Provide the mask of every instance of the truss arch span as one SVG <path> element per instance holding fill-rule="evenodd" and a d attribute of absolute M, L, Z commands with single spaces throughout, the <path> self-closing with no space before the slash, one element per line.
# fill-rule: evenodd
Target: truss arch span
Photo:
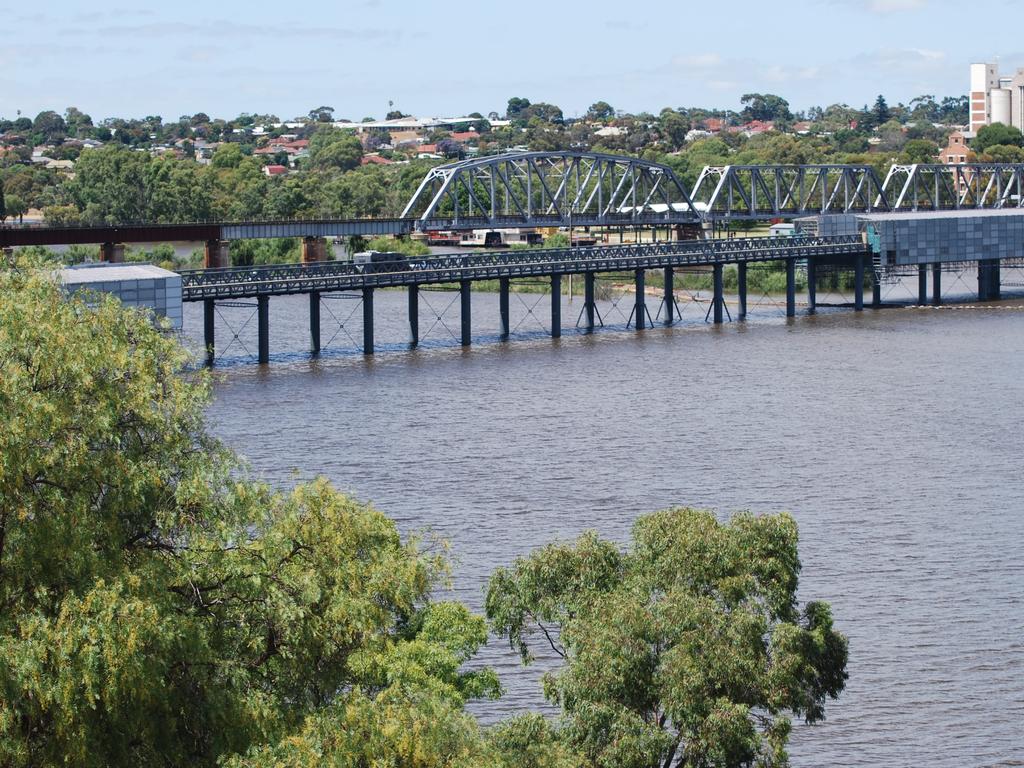
<path fill-rule="evenodd" d="M 401 215 L 417 219 L 419 228 L 474 226 L 612 226 L 686 224 L 700 221 L 701 217 L 685 187 L 669 166 L 626 156 L 601 153 L 568 151 L 564 152 L 515 152 L 460 161 L 435 167 L 426 176 Z"/>

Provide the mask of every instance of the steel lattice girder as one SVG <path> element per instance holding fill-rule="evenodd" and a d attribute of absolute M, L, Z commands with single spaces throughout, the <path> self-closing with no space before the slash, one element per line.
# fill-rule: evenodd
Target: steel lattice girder
<path fill-rule="evenodd" d="M 690 197 L 711 218 L 766 219 L 828 213 L 847 213 L 889 210 L 883 186 L 874 168 L 866 165 L 780 165 L 752 166 L 730 165 L 703 168 Z"/>
<path fill-rule="evenodd" d="M 1024 164 L 997 164 L 972 163 L 968 164 L 924 164 L 892 166 L 882 186 L 894 211 L 941 210 L 966 208 L 989 209 L 1024 207 Z"/>
<path fill-rule="evenodd" d="M 442 220 L 454 227 L 462 221 L 486 221 L 493 224 L 517 221 L 523 224 L 536 222 L 586 225 L 629 224 L 633 221 L 675 223 L 692 223 L 701 219 L 682 183 L 668 166 L 629 157 L 598 153 L 568 152 L 517 152 L 457 162 L 436 167 L 428 173 L 402 213 L 403 217 L 417 217 L 421 224 Z"/>

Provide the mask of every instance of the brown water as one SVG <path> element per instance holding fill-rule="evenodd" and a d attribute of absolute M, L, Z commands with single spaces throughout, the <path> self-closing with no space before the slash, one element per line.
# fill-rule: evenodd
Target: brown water
<path fill-rule="evenodd" d="M 801 527 L 802 599 L 827 599 L 850 642 L 849 686 L 821 726 L 796 729 L 791 748 L 798 766 L 957 766 L 1024 765 L 1024 481 L 1021 476 L 1024 435 L 1020 414 L 1024 390 L 1024 300 L 973 308 L 832 311 L 787 322 L 773 303 L 752 304 L 751 322 L 712 328 L 702 323 L 706 305 L 687 305 L 686 324 L 637 332 L 621 328 L 551 341 L 536 320 L 547 322 L 547 298 L 512 298 L 519 340 L 496 342 L 497 297 L 474 295 L 474 319 L 481 343 L 463 351 L 443 327 L 458 332 L 457 303 L 438 325 L 422 302 L 425 348 L 403 350 L 405 295 L 381 291 L 377 297 L 378 334 L 384 352 L 369 360 L 351 351 L 330 352 L 316 362 L 304 355 L 306 297 L 271 301 L 272 365 L 260 369 L 244 355 L 255 348 L 250 322 L 228 355 L 210 412 L 214 431 L 250 461 L 257 474 L 279 484 L 319 474 L 392 515 L 406 531 L 428 528 L 451 540 L 457 561 L 454 594 L 479 610 L 486 578 L 493 568 L 552 539 L 573 537 L 588 528 L 625 542 L 632 521 L 642 513 L 678 504 L 794 513 Z M 524 670 L 501 642 L 493 639 L 482 659 L 498 669 L 508 694 L 499 702 L 474 708 L 484 719 L 543 704 L 538 682 L 545 663 Z M 339 319 L 354 310 L 353 321 L 331 343 L 352 348 L 358 336 L 358 302 L 339 298 L 329 306 Z M 187 307 L 186 334 L 200 333 L 199 306 Z M 223 319 L 241 326 L 252 308 L 225 308 Z M 440 313 L 454 295 L 430 292 L 425 300 Z M 579 310 L 579 300 L 563 306 L 564 323 L 571 327 Z M 601 308 L 609 325 L 626 322 L 607 301 Z M 324 313 L 324 342 L 335 333 Z"/>

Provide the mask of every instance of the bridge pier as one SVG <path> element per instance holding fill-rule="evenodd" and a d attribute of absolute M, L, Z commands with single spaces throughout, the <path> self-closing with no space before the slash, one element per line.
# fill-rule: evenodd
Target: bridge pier
<path fill-rule="evenodd" d="M 862 311 L 864 306 L 864 288 L 865 262 L 863 254 L 858 254 L 855 259 L 855 296 L 854 307 L 855 311 Z"/>
<path fill-rule="evenodd" d="M 795 258 L 789 258 L 785 260 L 786 278 L 786 317 L 795 317 L 796 312 L 795 307 L 796 282 L 795 275 Z"/>
<path fill-rule="evenodd" d="M 261 365 L 269 363 L 269 295 L 258 295 L 257 300 L 258 349 L 258 361 Z"/>
<path fill-rule="evenodd" d="M 316 356 L 320 354 L 321 348 L 321 333 L 320 310 L 321 295 L 320 291 L 311 291 L 309 295 L 310 340 L 310 350 L 312 355 Z"/>
<path fill-rule="evenodd" d="M 663 301 L 665 308 L 665 324 L 669 325 L 673 324 L 675 317 L 674 284 L 674 268 L 670 266 L 664 268 L 663 285 L 664 296 Z"/>
<path fill-rule="evenodd" d="M 327 259 L 328 249 L 328 242 L 326 238 L 308 236 L 303 238 L 301 256 L 301 263 L 306 264 L 314 263 L 329 260 Z"/>
<path fill-rule="evenodd" d="M 215 299 L 203 299 L 204 311 L 204 344 L 206 352 L 206 367 L 212 367 L 214 363 L 215 353 Z"/>
<path fill-rule="evenodd" d="M 645 269 L 637 269 L 635 272 L 635 304 L 634 308 L 635 322 L 635 326 L 637 330 L 641 330 L 645 328 L 646 324 L 645 282 Z"/>
<path fill-rule="evenodd" d="M 204 247 L 204 260 L 203 264 L 204 268 L 226 268 L 231 266 L 229 241 L 225 240 L 206 240 Z"/>
<path fill-rule="evenodd" d="M 460 283 L 461 335 L 461 342 L 462 346 L 469 346 L 471 343 L 471 293 L 472 281 L 463 279 Z"/>
<path fill-rule="evenodd" d="M 370 355 L 374 354 L 374 288 L 367 286 L 362 289 L 363 297 L 363 351 L 365 355 Z"/>
<path fill-rule="evenodd" d="M 596 303 L 595 300 L 595 289 L 596 275 L 592 272 L 586 272 L 584 275 L 584 306 L 585 326 L 586 330 L 592 332 L 595 328 Z"/>
<path fill-rule="evenodd" d="M 942 303 L 942 291 L 941 284 L 942 264 L 937 262 L 932 264 L 932 306 L 940 306 Z"/>
<path fill-rule="evenodd" d="M 738 320 L 746 320 L 747 316 L 747 268 L 748 266 L 746 262 L 741 262 L 737 264 L 737 281 L 738 301 L 739 305 L 738 310 Z"/>
<path fill-rule="evenodd" d="M 928 304 L 928 269 L 926 264 L 920 264 L 918 268 L 918 304 L 922 306 Z"/>
<path fill-rule="evenodd" d="M 561 274 L 556 274 L 551 275 L 551 334 L 552 338 L 560 338 L 562 329 L 561 316 Z"/>
<path fill-rule="evenodd" d="M 808 314 L 815 314 L 816 310 L 816 265 L 813 257 L 808 257 L 806 264 L 807 286 L 808 308 Z"/>
<path fill-rule="evenodd" d="M 720 262 L 713 265 L 713 322 L 720 325 L 724 320 L 724 281 L 723 277 L 724 267 Z"/>
<path fill-rule="evenodd" d="M 978 261 L 978 289 L 979 301 L 986 301 L 999 300 L 1001 296 L 1000 271 L 1000 259 L 987 259 Z"/>
<path fill-rule="evenodd" d="M 100 261 L 110 263 L 123 263 L 125 246 L 121 243 L 106 242 L 101 244 L 100 249 Z"/>
<path fill-rule="evenodd" d="M 879 278 L 878 273 L 872 270 L 872 307 L 878 309 L 881 305 L 881 284 Z"/>
<path fill-rule="evenodd" d="M 510 279 L 502 276 L 499 280 L 499 304 L 501 335 L 501 339 L 507 339 L 510 334 L 510 316 L 509 307 Z"/>
<path fill-rule="evenodd" d="M 410 343 L 412 347 L 417 347 L 419 343 L 419 315 L 418 306 L 419 286 L 414 284 L 409 286 L 408 291 L 408 315 L 410 334 Z"/>

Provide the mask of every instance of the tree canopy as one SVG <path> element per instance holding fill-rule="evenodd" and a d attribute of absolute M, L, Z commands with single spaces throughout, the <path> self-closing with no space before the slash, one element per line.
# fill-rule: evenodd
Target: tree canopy
<path fill-rule="evenodd" d="M 527 662 L 538 637 L 565 661 L 560 670 L 544 678 L 545 696 L 562 709 L 561 739 L 582 755 L 586 765 L 622 768 L 729 767 L 784 764 L 791 714 L 812 723 L 824 718 L 825 699 L 838 697 L 846 681 L 847 641 L 833 626 L 829 605 L 816 601 L 799 608 L 796 598 L 799 569 L 796 522 L 788 515 L 739 515 L 722 525 L 712 513 L 690 509 L 673 509 L 640 518 L 633 528 L 632 548 L 626 552 L 590 533 L 571 544 L 552 544 L 495 572 L 489 583 L 485 608 L 494 628 Z"/>
<path fill-rule="evenodd" d="M 20 267 L 0 272 L 0 573 L 0 764 L 13 768 L 44 765 L 129 766 L 330 764 L 356 766 L 383 763 L 424 768 L 477 765 L 488 744 L 463 708 L 465 701 L 499 694 L 494 673 L 465 665 L 486 639 L 486 623 L 459 604 L 433 601 L 430 593 L 447 571 L 443 550 L 428 542 L 402 539 L 390 519 L 317 481 L 284 494 L 237 477 L 237 462 L 203 430 L 206 377 L 183 373 L 190 356 L 145 317 L 108 298 L 91 307 L 78 300 L 64 300 L 52 279 Z"/>
<path fill-rule="evenodd" d="M 1017 128 L 1000 123 L 993 123 L 980 128 L 972 142 L 972 148 L 981 153 L 996 145 L 1024 147 L 1024 134 Z"/>

